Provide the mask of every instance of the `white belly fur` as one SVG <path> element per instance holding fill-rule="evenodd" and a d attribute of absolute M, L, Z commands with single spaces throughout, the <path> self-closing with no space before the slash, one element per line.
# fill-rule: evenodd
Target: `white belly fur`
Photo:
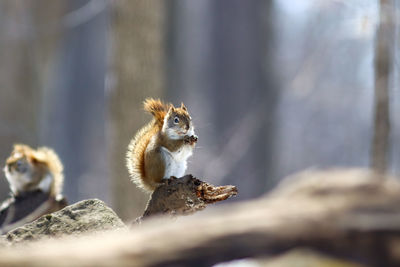
<path fill-rule="evenodd" d="M 7 165 L 4 169 L 5 175 L 10 187 L 10 191 L 11 190 L 13 194 L 17 194 L 18 191 L 23 191 L 24 185 L 30 182 L 30 176 L 27 174 L 22 174 L 15 172 L 9 172 Z"/>
<path fill-rule="evenodd" d="M 191 156 L 193 151 L 193 147 L 189 145 L 185 145 L 180 149 L 174 152 L 169 151 L 169 150 L 164 147 L 162 147 L 162 154 L 165 161 L 165 169 L 164 178 L 169 178 L 172 176 L 174 176 L 178 178 L 183 176 L 185 173 L 187 166 L 187 159 Z"/>
<path fill-rule="evenodd" d="M 17 194 L 17 192 L 23 192 L 26 185 L 27 184 L 31 181 L 31 177 L 30 174 L 26 173 L 22 174 L 16 172 L 12 173 L 9 172 L 7 168 L 5 168 L 5 174 L 10 186 L 10 188 L 13 194 Z M 35 189 L 39 189 L 43 192 L 47 193 L 50 192 L 50 188 L 53 180 L 53 177 L 49 174 L 47 174 L 37 186 Z"/>

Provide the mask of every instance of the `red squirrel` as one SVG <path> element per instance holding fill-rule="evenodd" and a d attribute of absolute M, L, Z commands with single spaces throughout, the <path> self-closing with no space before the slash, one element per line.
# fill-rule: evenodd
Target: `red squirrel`
<path fill-rule="evenodd" d="M 7 159 L 4 169 L 5 175 L 10 187 L 11 193 L 10 197 L 2 202 L 0 208 L 0 233 L 4 234 L 10 230 L 29 222 L 33 221 L 43 215 L 60 210 L 68 204 L 66 199 L 62 196 L 63 176 L 63 166 L 58 156 L 52 149 L 45 147 L 34 149 L 26 145 L 20 144 L 16 144 L 11 154 Z"/>
<path fill-rule="evenodd" d="M 26 145 L 16 144 L 10 156 L 6 161 L 6 165 L 4 169 L 5 175 L 9 183 L 11 192 L 15 196 L 29 191 L 40 190 L 45 193 L 48 193 L 51 197 L 56 197 L 61 194 L 63 183 L 63 166 L 60 160 L 56 154 L 52 149 L 45 147 L 41 147 L 35 150 Z"/>
<path fill-rule="evenodd" d="M 192 155 L 194 147 L 198 139 L 194 132 L 192 120 L 185 105 L 182 102 L 180 107 L 175 107 L 169 103 L 166 104 L 158 99 L 147 98 L 144 102 L 144 110 L 152 114 L 154 118 L 149 123 L 139 130 L 128 146 L 127 159 L 127 167 L 133 182 L 139 187 L 147 191 L 153 192 L 163 180 L 172 177 L 180 177 L 184 175 L 187 165 L 187 159 Z"/>

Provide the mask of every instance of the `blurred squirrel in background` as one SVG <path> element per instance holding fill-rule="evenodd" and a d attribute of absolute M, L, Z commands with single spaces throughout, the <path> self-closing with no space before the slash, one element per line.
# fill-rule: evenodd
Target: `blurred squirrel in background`
<path fill-rule="evenodd" d="M 148 191 L 154 191 L 157 186 L 161 184 L 163 179 L 167 179 L 171 177 L 180 177 L 184 175 L 187 165 L 187 160 L 192 154 L 193 150 L 198 138 L 194 133 L 194 129 L 191 118 L 183 102 L 180 107 L 174 107 L 171 103 L 166 104 L 157 99 L 157 100 L 150 98 L 144 101 L 144 110 L 153 115 L 153 120 L 141 129 L 131 141 L 128 147 L 127 158 L 127 167 L 133 182 L 139 187 Z"/>
<path fill-rule="evenodd" d="M 4 171 L 11 190 L 11 196 L 3 202 L 0 208 L 0 225 L 2 233 L 34 220 L 43 215 L 62 209 L 67 205 L 67 201 L 61 194 L 63 183 L 63 166 L 60 160 L 56 154 L 52 149 L 45 147 L 41 147 L 35 150 L 26 145 L 16 144 L 11 154 L 7 159 Z"/>

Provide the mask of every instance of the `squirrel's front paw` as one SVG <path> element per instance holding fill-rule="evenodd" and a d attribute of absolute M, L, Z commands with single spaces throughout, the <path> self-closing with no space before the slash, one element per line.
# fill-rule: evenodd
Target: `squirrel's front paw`
<path fill-rule="evenodd" d="M 190 136 L 184 136 L 186 137 L 184 139 L 185 143 L 192 145 L 196 143 L 197 143 L 198 139 L 197 135 L 194 135 Z"/>

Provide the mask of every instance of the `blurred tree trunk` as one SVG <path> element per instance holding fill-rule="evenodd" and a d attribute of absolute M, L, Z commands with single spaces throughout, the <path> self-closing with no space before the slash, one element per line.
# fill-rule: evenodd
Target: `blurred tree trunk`
<path fill-rule="evenodd" d="M 24 143 L 34 146 L 39 145 L 40 120 L 41 106 L 43 93 L 42 88 L 44 82 L 47 78 L 49 67 L 49 60 L 54 50 L 55 45 L 59 39 L 59 35 L 49 29 L 54 30 L 55 22 L 60 15 L 62 1 L 23 1 L 7 0 L 0 2 L 0 149 L 0 161 L 2 166 L 11 151 L 12 143 Z M 8 193 L 9 189 L 5 179 L 0 179 L 0 199 L 4 199 Z"/>
<path fill-rule="evenodd" d="M 58 17 L 58 23 L 62 28 L 62 41 L 58 47 L 57 53 L 53 58 L 53 65 L 51 69 L 51 78 L 46 84 L 43 104 L 42 139 L 44 144 L 52 146 L 59 154 L 64 164 L 65 176 L 64 191 L 71 203 L 85 198 L 96 197 L 105 201 L 109 201 L 107 153 L 104 125 L 106 115 L 105 94 L 105 77 L 107 70 L 107 49 L 108 19 L 107 0 L 63 0 L 65 7 L 62 15 Z"/>
<path fill-rule="evenodd" d="M 169 2 L 167 70 L 168 74 L 168 96 L 176 102 L 184 101 L 191 112 L 199 139 L 194 156 L 190 160 L 187 173 L 192 173 L 198 177 L 203 177 L 213 184 L 234 184 L 239 188 L 241 200 L 262 194 L 270 186 L 267 178 L 274 177 L 273 148 L 275 132 L 275 112 L 278 96 L 277 80 L 274 71 L 274 55 L 273 2 L 254 0 L 250 1 L 230 0 L 213 1 L 207 0 L 175 0 Z"/>
<path fill-rule="evenodd" d="M 389 134 L 390 130 L 389 95 L 390 70 L 392 65 L 392 59 L 394 55 L 392 50 L 394 42 L 395 30 L 392 11 L 396 8 L 391 9 L 392 4 L 390 0 L 380 0 L 380 19 L 375 38 L 375 63 L 374 67 L 375 73 L 375 95 L 374 134 L 372 144 L 372 160 L 371 162 L 372 168 L 381 173 L 386 171 L 388 163 Z"/>
<path fill-rule="evenodd" d="M 111 53 L 112 57 L 111 70 L 109 74 L 109 92 L 110 104 L 109 108 L 110 122 L 107 126 L 107 130 L 111 170 L 113 197 L 113 206 L 122 219 L 136 218 L 143 212 L 148 196 L 136 187 L 130 180 L 125 163 L 125 156 L 128 144 L 138 129 L 150 120 L 150 116 L 144 114 L 142 107 L 142 101 L 147 97 L 163 97 L 163 36 L 164 2 L 160 0 L 142 1 L 132 1 L 122 0 L 112 2 L 111 28 L 113 41 Z"/>

